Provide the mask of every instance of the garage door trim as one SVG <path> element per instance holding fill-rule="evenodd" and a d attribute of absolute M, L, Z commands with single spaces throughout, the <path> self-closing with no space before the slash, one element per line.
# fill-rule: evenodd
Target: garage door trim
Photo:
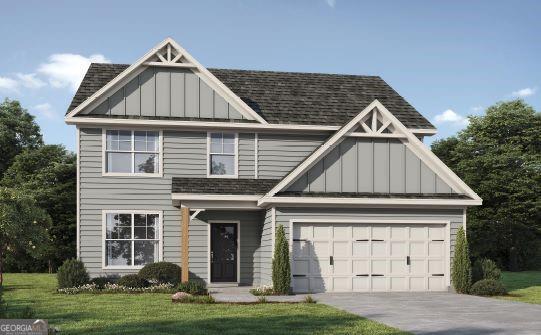
<path fill-rule="evenodd" d="M 450 267 L 451 245 L 450 241 L 451 235 L 451 220 L 427 220 L 399 219 L 289 219 L 289 244 L 290 254 L 293 255 L 293 227 L 295 223 L 327 223 L 332 224 L 337 223 L 348 224 L 348 223 L 388 225 L 390 226 L 398 224 L 409 225 L 445 225 L 445 248 L 446 252 L 445 263 L 445 274 L 447 287 L 451 285 L 450 280 Z M 290 258 L 290 262 L 294 261 L 292 256 Z"/>

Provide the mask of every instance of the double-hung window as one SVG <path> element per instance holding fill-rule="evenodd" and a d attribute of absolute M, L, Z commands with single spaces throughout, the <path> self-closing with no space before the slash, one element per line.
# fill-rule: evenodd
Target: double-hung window
<path fill-rule="evenodd" d="M 108 211 L 104 213 L 105 219 L 104 263 L 104 267 L 139 267 L 147 264 L 156 262 L 161 259 L 161 238 L 160 240 L 161 220 L 160 213 L 156 212 L 138 212 Z"/>
<path fill-rule="evenodd" d="M 158 131 L 143 131 L 121 130 L 106 130 L 105 163 L 104 172 L 107 174 L 143 174 L 158 175 L 160 172 L 160 135 Z"/>
<path fill-rule="evenodd" d="M 208 148 L 208 177 L 237 177 L 237 161 L 238 163 L 237 156 L 238 135 L 233 133 L 212 132 L 208 134 L 209 143 Z"/>

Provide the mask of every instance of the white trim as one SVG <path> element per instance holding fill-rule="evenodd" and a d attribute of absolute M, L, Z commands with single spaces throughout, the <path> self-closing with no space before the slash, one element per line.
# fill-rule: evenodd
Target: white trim
<path fill-rule="evenodd" d="M 438 133 L 437 129 L 423 129 L 425 128 L 418 129 L 412 128 L 408 128 L 408 130 L 414 134 L 419 135 L 430 136 L 435 135 Z"/>
<path fill-rule="evenodd" d="M 239 167 L 238 168 L 239 160 L 239 135 L 237 132 L 217 131 L 208 131 L 207 134 L 207 149 L 206 153 L 207 167 L 207 178 L 225 178 L 238 179 L 238 175 Z M 211 135 L 212 133 L 231 134 L 235 134 L 234 144 L 235 148 L 234 149 L 234 169 L 235 173 L 231 175 L 211 175 L 210 157 L 211 153 L 210 151 L 211 145 Z M 231 155 L 229 154 L 223 154 L 226 155 Z M 222 140 L 223 142 L 223 137 Z"/>
<path fill-rule="evenodd" d="M 207 229 L 207 233 L 208 237 L 207 241 L 208 245 L 207 258 L 207 268 L 208 282 L 209 284 L 216 283 L 222 284 L 226 284 L 229 282 L 212 282 L 211 277 L 211 256 L 210 258 L 211 250 L 211 224 L 216 223 L 220 224 L 221 223 L 235 223 L 237 226 L 237 279 L 235 283 L 240 284 L 240 260 L 241 254 L 240 250 L 241 246 L 240 241 L 240 220 L 208 220 Z"/>
<path fill-rule="evenodd" d="M 114 126 L 120 124 L 124 126 L 143 127 L 153 126 L 156 127 L 162 127 L 165 129 L 189 128 L 196 130 L 205 129 L 229 129 L 266 131 L 272 132 L 281 131 L 313 132 L 324 133 L 335 131 L 341 128 L 340 126 L 311 125 L 297 124 L 264 124 L 248 122 L 224 122 L 202 121 L 168 120 L 146 119 L 124 119 L 102 118 L 78 116 L 79 117 L 66 117 L 65 122 L 70 125 L 82 124 L 86 126 L 95 126 L 100 127 L 104 125 Z M 416 129 L 408 128 L 408 130 L 416 134 Z"/>
<path fill-rule="evenodd" d="M 169 45 L 176 49 L 177 53 L 187 60 L 186 64 L 194 65 L 196 74 L 201 74 L 200 78 L 220 95 L 242 115 L 248 119 L 252 119 L 264 124 L 266 124 L 266 121 L 220 81 L 209 71 L 203 66 L 175 41 L 172 38 L 168 37 L 153 48 L 142 57 L 126 69 L 104 86 L 93 94 L 82 103 L 67 114 L 66 118 L 72 117 L 92 104 L 116 85 L 139 68 L 149 66 L 144 64 L 150 59 L 155 56 L 160 56 L 159 51 L 163 48 Z M 171 65 L 172 61 L 164 63 Z"/>
<path fill-rule="evenodd" d="M 271 209 L 271 227 L 272 231 L 271 242 L 271 251 L 273 256 L 272 257 L 274 256 L 275 243 L 276 227 L 276 207 L 273 206 Z"/>
<path fill-rule="evenodd" d="M 445 262 L 446 266 L 444 274 L 446 278 L 446 283 L 449 288 L 451 284 L 450 264 L 451 252 L 451 220 L 417 220 L 407 219 L 403 220 L 397 219 L 289 219 L 289 242 L 290 254 L 292 254 L 293 248 L 293 225 L 296 223 L 353 223 L 367 224 L 366 223 L 391 225 L 395 224 L 414 225 L 445 225 L 445 247 L 446 253 Z M 293 260 L 293 254 L 290 259 Z"/>
<path fill-rule="evenodd" d="M 483 200 L 451 170 L 412 133 L 391 113 L 376 99 L 333 135 L 323 144 L 299 165 L 284 178 L 270 191 L 264 197 L 272 197 L 278 192 L 284 189 L 295 181 L 295 179 L 314 165 L 320 157 L 322 157 L 333 149 L 345 135 L 376 107 L 384 118 L 390 121 L 395 130 L 407 136 L 403 143 L 414 153 L 445 182 L 454 189 L 462 192 L 472 198 L 479 206 Z M 470 201 L 463 205 L 473 205 Z"/>
<path fill-rule="evenodd" d="M 463 227 L 465 235 L 466 237 L 467 233 L 467 207 L 464 207 L 463 210 Z"/>
<path fill-rule="evenodd" d="M 172 193 L 172 200 L 191 200 L 214 201 L 256 201 L 262 197 L 258 195 L 239 195 L 217 194 L 210 194 L 188 193 Z"/>
<path fill-rule="evenodd" d="M 259 170 L 258 157 L 259 153 L 258 152 L 259 134 L 256 132 L 255 131 L 254 138 L 254 179 L 258 179 L 258 168 Z"/>
<path fill-rule="evenodd" d="M 79 261 L 80 257 L 80 131 L 79 127 L 76 127 L 76 153 L 77 157 L 76 164 L 76 175 L 77 179 L 76 184 L 76 257 Z"/>
<path fill-rule="evenodd" d="M 193 214 L 190 215 L 190 221 L 196 218 L 198 214 L 206 210 L 204 209 L 196 209 Z"/>
<path fill-rule="evenodd" d="M 346 136 L 350 137 L 369 138 L 406 138 L 406 136 L 402 134 L 382 133 L 376 133 L 378 132 L 370 133 L 365 133 L 353 132 L 346 135 Z"/>
<path fill-rule="evenodd" d="M 321 197 L 263 197 L 258 202 L 258 206 L 265 206 L 271 204 L 317 204 L 340 205 L 386 205 L 397 206 L 406 205 L 411 206 L 415 205 L 424 206 L 472 206 L 481 205 L 481 200 L 463 199 L 422 199 L 416 198 L 412 199 L 408 198 L 343 198 Z"/>
<path fill-rule="evenodd" d="M 197 66 L 193 64 L 189 63 L 173 63 L 153 62 L 146 62 L 142 64 L 146 66 L 162 67 L 166 67 L 183 68 L 197 68 Z"/>
<path fill-rule="evenodd" d="M 207 210 L 261 210 L 261 207 L 258 207 L 256 201 L 239 201 L 217 200 L 182 200 L 181 204 L 179 200 L 173 200 L 173 206 L 182 206 L 192 208 L 203 208 Z"/>
<path fill-rule="evenodd" d="M 136 130 L 132 128 L 122 127 L 102 127 L 102 176 L 107 177 L 123 177 L 127 176 L 134 177 L 132 176 L 141 177 L 151 177 L 149 178 L 163 177 L 163 130 L 153 129 L 138 129 Z M 159 157 L 158 162 L 158 173 L 140 173 L 108 172 L 106 170 L 106 134 L 107 130 L 120 130 L 131 131 L 131 143 L 132 147 L 130 152 L 132 155 L 132 171 L 134 171 L 134 141 L 134 131 L 147 131 L 158 132 L 158 153 Z"/>
<path fill-rule="evenodd" d="M 133 214 L 157 214 L 159 221 L 158 248 L 158 261 L 163 261 L 163 211 L 159 210 L 130 210 L 120 209 L 112 210 L 108 209 L 106 210 L 102 210 L 102 234 L 101 239 L 102 249 L 102 253 L 101 257 L 102 261 L 102 270 L 133 270 L 140 269 L 144 266 L 139 265 L 139 266 L 134 265 L 132 266 L 123 265 L 121 266 L 106 266 L 105 256 L 106 254 L 106 235 L 107 225 L 106 227 L 107 214 L 111 213 L 130 214 L 132 215 L 132 221 L 131 226 L 132 232 L 131 234 L 132 238 L 128 241 L 134 241 L 133 236 L 134 224 L 133 219 L 134 221 Z M 132 264 L 134 260 L 134 249 L 132 246 Z"/>

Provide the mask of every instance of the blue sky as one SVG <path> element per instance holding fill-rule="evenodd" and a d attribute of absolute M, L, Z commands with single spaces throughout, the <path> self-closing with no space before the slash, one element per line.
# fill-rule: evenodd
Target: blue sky
<path fill-rule="evenodd" d="M 75 129 L 63 123 L 63 115 L 90 60 L 130 64 L 167 36 L 175 39 L 205 66 L 232 68 L 378 75 L 384 79 L 439 128 L 437 138 L 451 135 L 465 126 L 464 116 L 481 113 L 486 107 L 498 101 L 521 97 L 537 109 L 541 110 L 541 1 L 346 1 L 342 0 L 268 1 L 231 0 L 221 1 L 4 1 L 0 15 L 0 99 L 7 97 L 20 100 L 25 108 L 37 117 L 47 143 L 61 143 L 73 150 L 75 143 Z"/>

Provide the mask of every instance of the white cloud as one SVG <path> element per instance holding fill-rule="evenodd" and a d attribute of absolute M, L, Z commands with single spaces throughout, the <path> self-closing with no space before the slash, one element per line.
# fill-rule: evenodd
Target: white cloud
<path fill-rule="evenodd" d="M 452 110 L 448 109 L 443 112 L 435 116 L 434 121 L 438 124 L 442 124 L 446 123 L 451 124 L 458 126 L 467 126 L 469 123 L 468 119 L 458 114 Z"/>
<path fill-rule="evenodd" d="M 34 73 L 25 74 L 21 73 L 17 73 L 16 76 L 18 79 L 19 83 L 23 86 L 27 88 L 34 89 L 40 88 L 46 85 L 46 83 L 42 80 L 36 77 L 36 74 Z"/>
<path fill-rule="evenodd" d="M 326 3 L 329 7 L 334 8 L 335 8 L 336 4 L 336 0 L 325 0 Z"/>
<path fill-rule="evenodd" d="M 54 54 L 49 57 L 49 62 L 40 65 L 38 72 L 47 77 L 50 84 L 54 87 L 59 88 L 68 87 L 75 92 L 91 62 L 104 63 L 110 63 L 110 61 L 101 54 L 97 54 L 86 57 L 81 55 L 65 53 L 63 54 Z"/>
<path fill-rule="evenodd" d="M 531 88 L 525 88 L 512 92 L 512 95 L 516 97 L 527 97 L 532 95 L 536 93 L 537 88 L 535 87 Z"/>
<path fill-rule="evenodd" d="M 18 86 L 19 86 L 17 81 L 11 78 L 5 77 L 1 77 L 0 75 L 0 90 L 17 92 L 18 90 Z"/>
<path fill-rule="evenodd" d="M 43 103 L 41 104 L 35 105 L 32 109 L 38 114 L 40 114 L 46 117 L 47 118 L 51 119 L 56 117 L 56 113 L 53 111 L 52 106 L 48 103 Z"/>

